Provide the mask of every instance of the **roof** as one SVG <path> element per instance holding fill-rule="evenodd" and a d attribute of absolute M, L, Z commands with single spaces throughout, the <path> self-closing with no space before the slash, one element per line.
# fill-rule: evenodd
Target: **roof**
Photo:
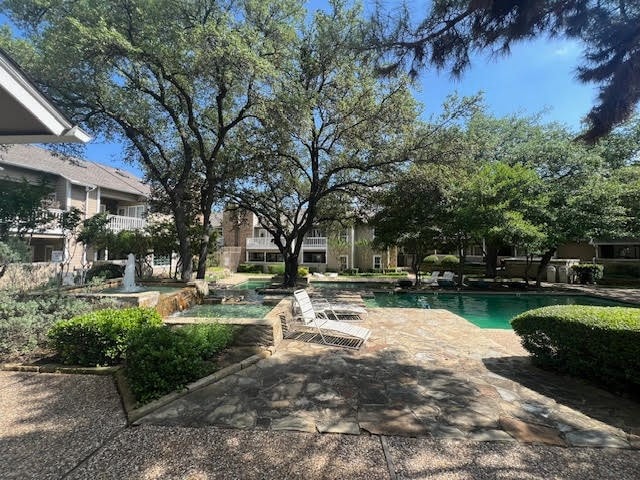
<path fill-rule="evenodd" d="M 44 93 L 40 91 L 24 70 L 4 52 L 0 48 L 0 144 L 37 143 L 85 143 L 91 140 L 91 136 L 78 127 L 72 124 Z"/>
<path fill-rule="evenodd" d="M 42 148 L 30 145 L 14 145 L 9 147 L 4 151 L 0 152 L 0 164 L 11 165 L 36 171 L 49 173 L 60 176 L 75 184 L 90 186 L 97 186 L 117 191 L 140 195 L 147 197 L 151 194 L 149 186 L 144 184 L 141 179 L 128 172 L 88 160 L 55 154 Z"/>

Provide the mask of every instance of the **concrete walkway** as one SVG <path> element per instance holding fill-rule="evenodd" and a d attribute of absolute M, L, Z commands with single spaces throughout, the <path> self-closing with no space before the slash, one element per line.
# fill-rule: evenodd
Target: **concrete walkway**
<path fill-rule="evenodd" d="M 227 430 L 214 427 L 195 428 L 150 426 L 126 428 L 114 385 L 109 377 L 0 372 L 0 479 L 119 479 L 188 479 L 193 480 L 230 479 L 390 479 L 475 479 L 479 478 L 530 479 L 635 479 L 640 468 L 640 455 L 634 450 L 581 448 L 573 449 L 544 446 L 527 446 L 516 443 L 458 441 L 371 435 L 347 435 L 249 430 Z"/>
<path fill-rule="evenodd" d="M 247 429 L 289 430 L 351 434 L 397 435 L 432 438 L 512 442 L 582 447 L 640 448 L 640 404 L 613 395 L 575 379 L 543 371 L 531 366 L 528 358 L 511 331 L 484 330 L 445 310 L 404 309 L 371 309 L 367 324 L 374 332 L 363 350 L 357 352 L 289 340 L 284 342 L 273 356 L 219 382 L 188 394 L 141 419 L 140 424 L 191 427 L 205 425 Z"/>

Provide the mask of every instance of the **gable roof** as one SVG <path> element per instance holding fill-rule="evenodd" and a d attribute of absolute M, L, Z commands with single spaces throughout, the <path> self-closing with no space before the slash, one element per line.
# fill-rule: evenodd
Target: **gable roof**
<path fill-rule="evenodd" d="M 92 137 L 69 121 L 44 93 L 40 91 L 24 70 L 4 52 L 0 48 L 0 113 L 0 144 L 35 143 L 87 143 Z"/>
<path fill-rule="evenodd" d="M 39 147 L 28 145 L 14 145 L 9 147 L 4 151 L 0 151 L 0 164 L 11 165 L 35 171 L 44 172 L 60 176 L 75 184 L 90 186 L 96 186 L 147 197 L 151 194 L 149 186 L 144 184 L 141 179 L 128 172 L 88 160 L 60 155 L 56 155 L 49 151 Z"/>

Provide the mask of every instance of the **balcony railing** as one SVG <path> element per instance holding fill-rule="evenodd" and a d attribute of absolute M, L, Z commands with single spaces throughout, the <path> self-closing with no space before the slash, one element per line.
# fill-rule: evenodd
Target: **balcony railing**
<path fill-rule="evenodd" d="M 327 237 L 305 237 L 303 241 L 303 248 L 322 248 L 326 249 L 327 245 Z"/>
<path fill-rule="evenodd" d="M 271 237 L 248 237 L 246 240 L 246 248 L 256 250 L 256 249 L 261 250 L 278 250 L 277 246 L 273 242 Z"/>
<path fill-rule="evenodd" d="M 137 230 L 146 228 L 147 223 L 146 219 L 142 218 L 134 217 L 130 217 L 118 215 L 107 215 L 110 220 L 108 225 L 109 229 L 115 233 L 117 233 L 123 230 Z"/>

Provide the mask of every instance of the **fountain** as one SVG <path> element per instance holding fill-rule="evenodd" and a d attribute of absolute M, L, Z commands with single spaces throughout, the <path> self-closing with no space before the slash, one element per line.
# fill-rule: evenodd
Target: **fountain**
<path fill-rule="evenodd" d="M 129 253 L 127 258 L 127 262 L 125 267 L 122 287 L 121 291 L 126 293 L 130 293 L 139 291 L 141 289 L 135 283 L 135 256 L 133 253 Z"/>

